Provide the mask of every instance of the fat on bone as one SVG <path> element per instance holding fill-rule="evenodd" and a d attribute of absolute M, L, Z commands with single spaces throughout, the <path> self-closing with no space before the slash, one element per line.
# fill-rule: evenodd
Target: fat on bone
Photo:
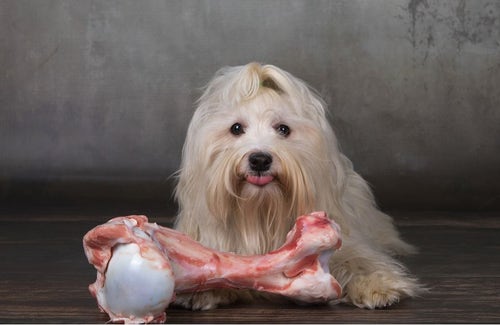
<path fill-rule="evenodd" d="M 341 246 L 340 231 L 337 225 L 323 212 L 316 212 L 298 217 L 283 246 L 265 255 L 244 256 L 223 252 L 218 252 L 206 247 L 177 231 L 149 222 L 146 216 L 131 216 L 114 218 L 107 223 L 96 227 L 84 236 L 84 250 L 89 261 L 98 270 L 96 282 L 89 286 L 90 293 L 97 299 L 99 307 L 108 314 L 112 322 L 138 323 L 165 322 L 166 318 L 165 310 L 175 298 L 175 293 L 187 293 L 219 288 L 239 288 L 259 290 L 283 295 L 302 303 L 322 303 L 339 298 L 341 294 L 341 286 L 329 272 L 328 261 L 333 251 Z"/>

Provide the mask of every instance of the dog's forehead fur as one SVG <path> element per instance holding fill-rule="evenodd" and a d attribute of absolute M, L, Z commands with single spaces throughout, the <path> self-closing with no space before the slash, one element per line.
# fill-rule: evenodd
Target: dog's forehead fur
<path fill-rule="evenodd" d="M 244 66 L 228 67 L 219 70 L 216 75 L 208 84 L 203 94 L 199 100 L 198 114 L 213 114 L 218 111 L 224 114 L 233 113 L 233 110 L 244 107 L 255 98 L 269 96 L 270 101 L 276 103 L 282 102 L 287 103 L 279 109 L 274 108 L 275 112 L 283 111 L 284 116 L 292 114 L 300 117 L 316 121 L 322 125 L 325 120 L 325 104 L 315 91 L 308 86 L 305 82 L 293 76 L 287 72 L 273 65 L 261 65 L 257 63 L 251 63 Z"/>
<path fill-rule="evenodd" d="M 250 100 L 241 103 L 238 106 L 229 108 L 230 113 L 236 117 L 254 124 L 265 122 L 275 124 L 286 120 L 294 115 L 298 115 L 294 111 L 293 104 L 285 97 L 277 95 L 268 91 L 264 91 Z"/>

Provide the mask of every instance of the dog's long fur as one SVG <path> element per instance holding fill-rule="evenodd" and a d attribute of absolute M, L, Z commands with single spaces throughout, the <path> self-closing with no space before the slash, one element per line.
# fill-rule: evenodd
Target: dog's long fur
<path fill-rule="evenodd" d="M 215 249 L 243 254 L 261 254 L 276 248 L 283 243 L 297 216 L 317 210 L 325 210 L 342 228 L 343 248 L 335 253 L 330 265 L 333 274 L 343 287 L 344 295 L 342 300 L 367 309 L 390 305 L 403 297 L 416 295 L 421 290 L 417 282 L 392 255 L 414 253 L 414 248 L 400 239 L 390 217 L 378 210 L 369 186 L 353 169 L 351 162 L 340 152 L 335 135 L 325 116 L 325 102 L 301 80 L 275 66 L 251 63 L 244 66 L 224 68 L 209 82 L 200 100 L 188 129 L 176 191 L 176 195 L 180 208 L 176 228 L 204 244 Z M 230 291 L 218 291 L 178 297 L 177 303 L 193 309 L 208 309 L 234 301 L 240 294 Z M 259 186 L 249 183 L 247 177 L 252 171 L 249 161 L 249 155 L 256 152 L 265 152 L 272 156 L 272 165 L 266 173 L 275 177 L 268 185 Z M 244 132 L 233 135 L 230 127 L 239 122 Z M 281 132 L 280 125 L 288 125 L 290 133 Z"/>

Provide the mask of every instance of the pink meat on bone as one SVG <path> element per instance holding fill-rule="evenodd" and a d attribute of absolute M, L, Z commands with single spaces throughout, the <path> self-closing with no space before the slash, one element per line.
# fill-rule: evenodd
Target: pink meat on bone
<path fill-rule="evenodd" d="M 334 250 L 339 248 L 341 244 L 338 226 L 323 212 L 316 212 L 297 218 L 295 225 L 289 233 L 283 246 L 267 254 L 247 256 L 215 251 L 206 247 L 177 231 L 149 222 L 146 216 L 132 216 L 115 218 L 102 225 L 97 226 L 86 234 L 83 242 L 86 255 L 90 263 L 98 270 L 96 282 L 89 286 L 90 293 L 97 299 L 99 307 L 108 314 L 113 322 L 137 323 L 162 322 L 166 320 L 165 308 L 175 299 L 175 293 L 184 293 L 195 292 L 218 288 L 230 288 L 253 289 L 282 295 L 301 302 L 310 303 L 321 303 L 339 298 L 341 294 L 341 286 L 329 272 L 328 261 Z"/>

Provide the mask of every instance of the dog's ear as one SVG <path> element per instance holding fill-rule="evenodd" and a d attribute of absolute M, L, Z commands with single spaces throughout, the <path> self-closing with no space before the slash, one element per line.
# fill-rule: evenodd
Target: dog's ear
<path fill-rule="evenodd" d="M 261 86 L 265 88 L 268 88 L 274 90 L 279 93 L 282 93 L 283 91 L 276 83 L 273 79 L 268 77 L 269 78 L 265 78 L 261 83 Z"/>

